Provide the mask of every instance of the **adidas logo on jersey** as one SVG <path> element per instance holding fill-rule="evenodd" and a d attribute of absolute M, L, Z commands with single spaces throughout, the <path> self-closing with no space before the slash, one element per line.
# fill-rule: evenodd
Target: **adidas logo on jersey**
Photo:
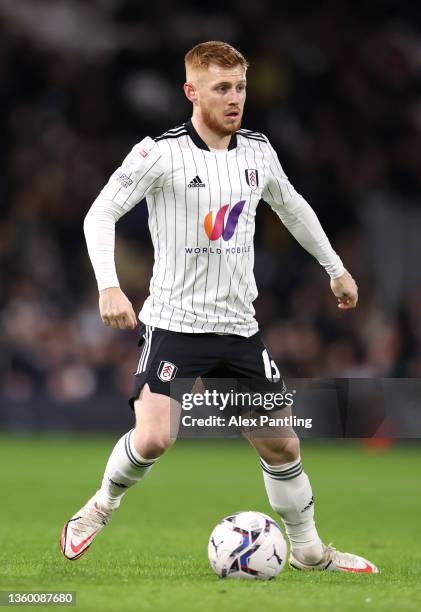
<path fill-rule="evenodd" d="M 196 175 L 189 183 L 188 186 L 190 188 L 204 188 L 206 185 L 201 181 L 200 177 Z"/>

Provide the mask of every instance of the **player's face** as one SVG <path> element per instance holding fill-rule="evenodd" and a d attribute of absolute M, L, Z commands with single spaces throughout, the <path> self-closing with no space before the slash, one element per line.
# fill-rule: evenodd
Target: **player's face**
<path fill-rule="evenodd" d="M 208 69 L 202 73 L 197 88 L 198 97 L 197 104 L 204 122 L 208 128 L 217 133 L 224 136 L 232 134 L 240 129 L 241 125 L 246 94 L 246 78 L 245 71 L 240 64 L 234 68 L 224 68 L 211 64 Z"/>

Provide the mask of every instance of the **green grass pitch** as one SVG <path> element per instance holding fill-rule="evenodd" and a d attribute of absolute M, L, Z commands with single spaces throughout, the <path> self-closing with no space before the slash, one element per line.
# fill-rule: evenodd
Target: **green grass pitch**
<path fill-rule="evenodd" d="M 58 543 L 62 525 L 98 487 L 105 462 L 117 437 L 59 436 L 52 437 L 12 436 L 3 434 L 0 438 L 0 463 L 2 467 L 0 517 L 0 590 L 73 590 L 77 592 L 76 611 L 138 610 L 189 612 L 263 610 L 320 611 L 421 610 L 421 529 L 420 444 L 397 445 L 384 452 L 367 452 L 359 442 L 303 442 L 302 459 L 315 493 L 317 523 L 321 537 L 341 549 L 362 554 L 380 566 L 382 573 L 376 576 L 327 573 L 302 573 L 286 568 L 277 579 L 268 582 L 221 580 L 214 575 L 207 561 L 207 541 L 212 528 L 224 516 L 235 511 L 252 509 L 276 516 L 268 505 L 257 457 L 252 448 L 242 441 L 179 441 L 155 467 L 146 480 L 128 492 L 119 510 L 85 556 L 72 563 L 61 556 Z"/>

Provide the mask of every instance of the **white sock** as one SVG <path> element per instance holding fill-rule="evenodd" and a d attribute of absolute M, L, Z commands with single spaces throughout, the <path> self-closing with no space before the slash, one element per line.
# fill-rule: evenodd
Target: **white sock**
<path fill-rule="evenodd" d="M 317 564 L 323 557 L 323 546 L 315 526 L 314 517 L 314 504 L 311 486 L 307 475 L 303 471 L 300 457 L 295 461 L 276 466 L 269 465 L 262 458 L 260 461 L 263 472 L 265 486 L 271 506 L 281 517 L 294 554 L 300 561 L 311 564 Z"/>
<path fill-rule="evenodd" d="M 134 447 L 133 440 L 133 428 L 119 439 L 110 456 L 106 466 L 100 490 L 96 493 L 95 498 L 98 503 L 102 506 L 115 509 L 120 505 L 121 499 L 129 487 L 132 486 L 145 477 L 150 470 L 157 459 L 146 459 L 141 456 Z"/>

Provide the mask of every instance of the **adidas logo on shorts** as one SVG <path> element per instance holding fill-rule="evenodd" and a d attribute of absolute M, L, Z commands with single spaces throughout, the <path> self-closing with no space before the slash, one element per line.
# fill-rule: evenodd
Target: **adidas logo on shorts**
<path fill-rule="evenodd" d="M 203 188 L 207 186 L 202 182 L 202 181 L 198 175 L 197 175 L 188 183 L 188 187 L 191 188 Z"/>

